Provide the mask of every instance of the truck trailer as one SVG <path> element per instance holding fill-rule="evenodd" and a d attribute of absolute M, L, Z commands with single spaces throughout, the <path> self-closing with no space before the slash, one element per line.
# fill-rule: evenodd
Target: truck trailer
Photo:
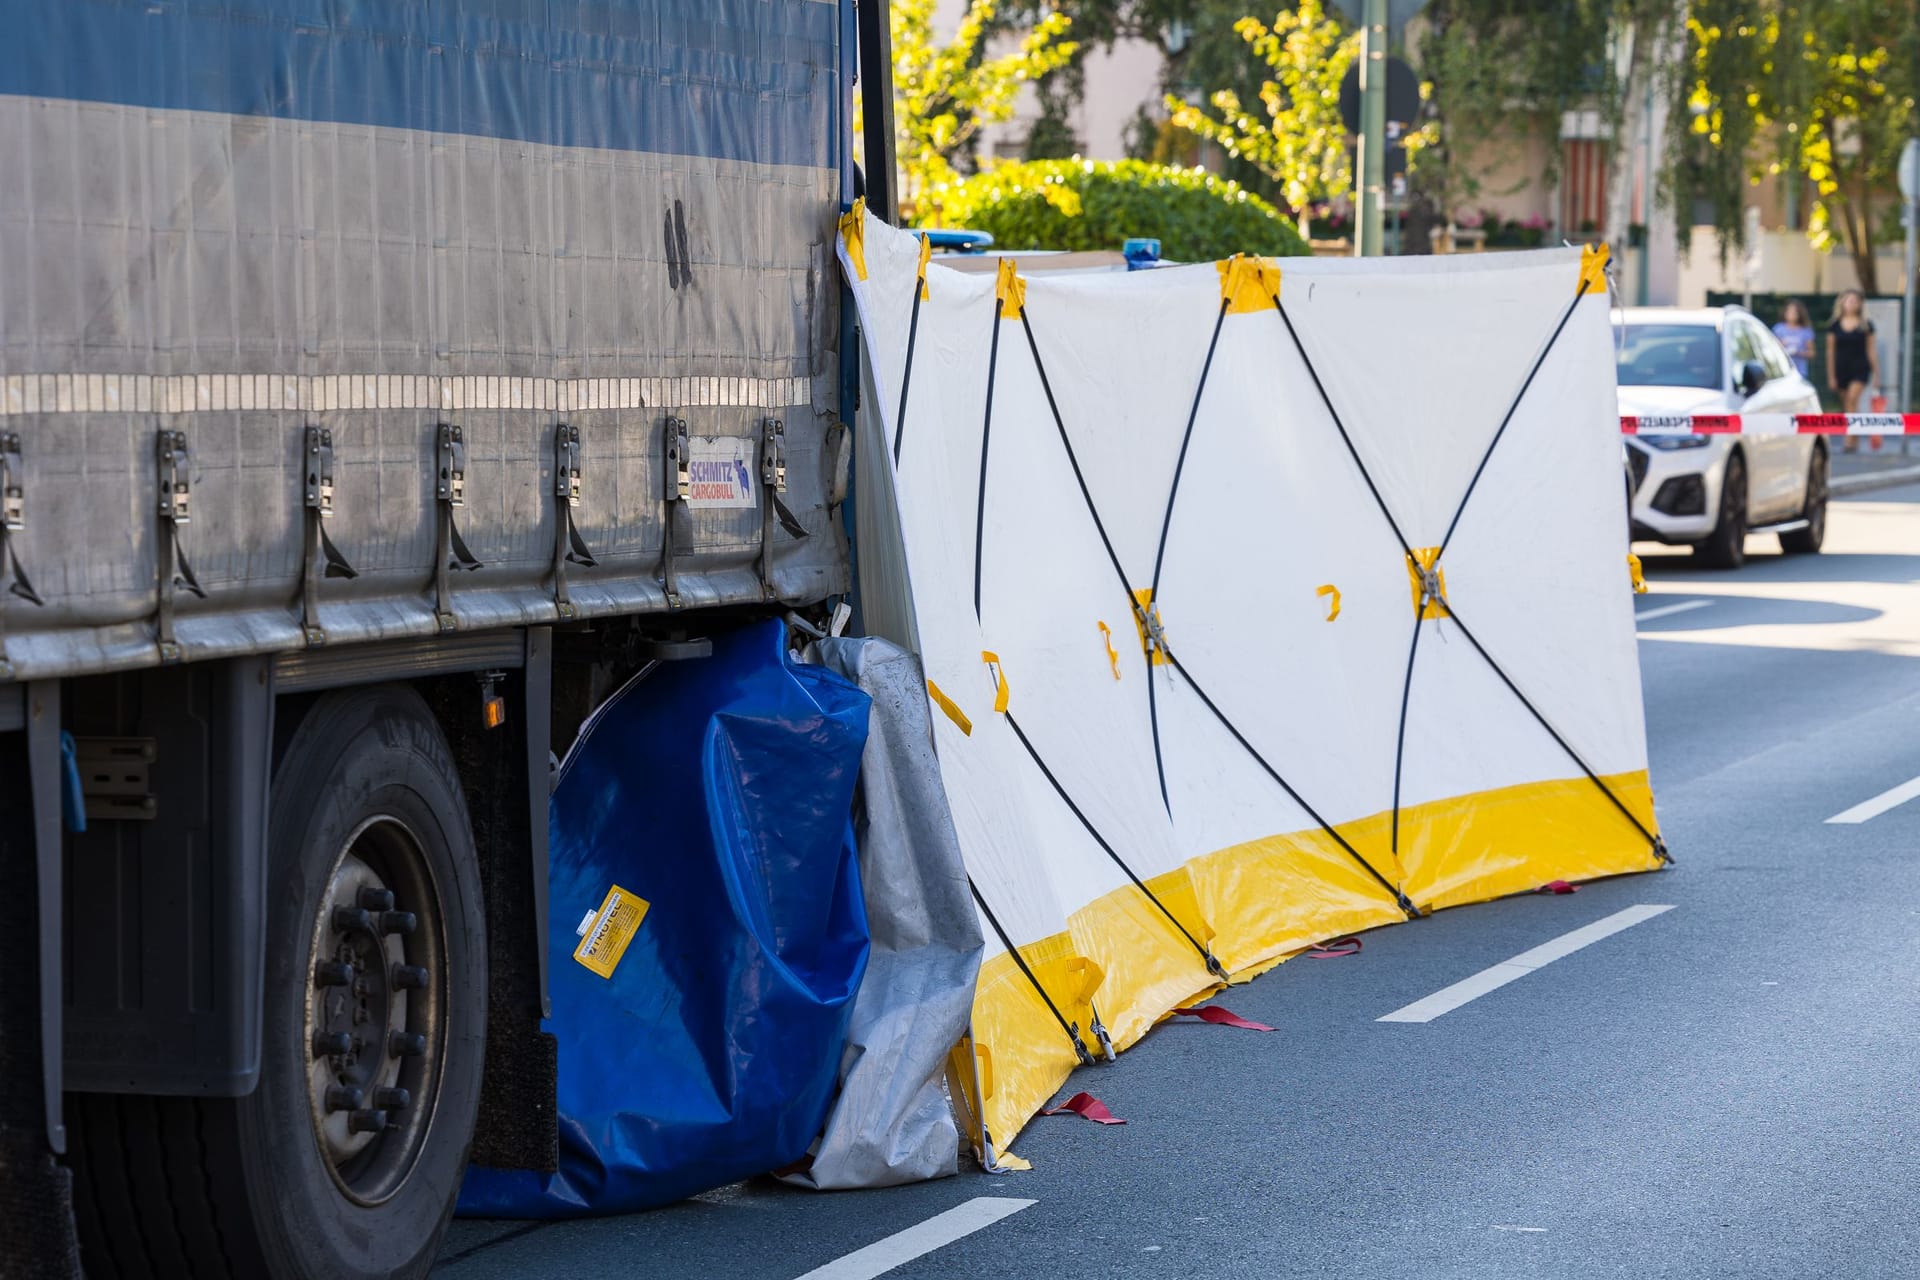
<path fill-rule="evenodd" d="M 818 619 L 850 592 L 851 445 L 857 345 L 834 256 L 835 219 L 854 200 L 853 95 L 864 81 L 874 202 L 888 207 L 885 6 L 863 0 L 0 0 L 0 780 L 0 957 L 0 1274 L 411 1277 L 431 1267 L 468 1163 L 550 1169 L 556 1152 L 555 1043 L 546 1032 L 547 810 L 551 767 L 590 712 L 643 663 L 699 657 L 716 628 L 793 611 Z"/>

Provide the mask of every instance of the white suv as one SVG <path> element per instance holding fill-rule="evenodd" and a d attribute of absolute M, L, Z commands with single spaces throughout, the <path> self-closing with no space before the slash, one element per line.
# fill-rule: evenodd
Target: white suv
<path fill-rule="evenodd" d="M 1820 437 L 1797 434 L 1634 436 L 1625 441 L 1631 537 L 1692 546 L 1706 564 L 1733 569 L 1742 563 L 1748 532 L 1776 532 L 1784 552 L 1817 553 L 1823 541 L 1827 498 L 1827 445 Z M 1622 415 L 1691 414 L 1792 414 L 1821 412 L 1817 392 L 1795 369 L 1774 335 L 1742 307 L 1702 309 L 1638 308 L 1615 312 L 1619 409 Z"/>

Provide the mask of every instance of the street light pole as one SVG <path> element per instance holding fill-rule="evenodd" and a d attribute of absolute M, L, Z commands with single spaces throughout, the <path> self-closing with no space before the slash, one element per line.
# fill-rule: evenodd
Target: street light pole
<path fill-rule="evenodd" d="M 1913 380 L 1913 346 L 1915 333 L 1916 281 L 1917 260 L 1920 256 L 1920 138 L 1909 138 L 1903 149 L 1898 169 L 1899 186 L 1904 199 L 1903 220 L 1905 224 L 1904 287 L 1899 359 L 1900 391 L 1904 409 L 1911 410 L 1915 403 Z"/>
<path fill-rule="evenodd" d="M 1905 205 L 1904 218 L 1906 234 L 1904 267 L 1905 283 L 1902 319 L 1902 356 L 1900 388 L 1908 410 L 1916 404 L 1912 382 L 1916 297 L 1916 260 L 1920 255 L 1920 200 L 1909 199 Z"/>
<path fill-rule="evenodd" d="M 1384 227 L 1386 75 L 1388 0 L 1365 0 L 1359 83 L 1361 98 L 1361 125 L 1359 145 L 1359 198 L 1355 228 L 1355 256 L 1379 256 L 1383 250 Z"/>

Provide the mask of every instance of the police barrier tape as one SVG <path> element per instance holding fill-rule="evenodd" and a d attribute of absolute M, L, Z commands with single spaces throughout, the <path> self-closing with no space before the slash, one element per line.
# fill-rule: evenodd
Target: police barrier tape
<path fill-rule="evenodd" d="M 1701 414 L 1621 415 L 1621 433 L 1628 435 L 1689 435 L 1734 434 L 1757 435 L 1802 434 L 1866 436 L 1901 435 L 1920 435 L 1920 414 L 1871 413 L 1867 414 L 1797 414 L 1707 415 Z"/>

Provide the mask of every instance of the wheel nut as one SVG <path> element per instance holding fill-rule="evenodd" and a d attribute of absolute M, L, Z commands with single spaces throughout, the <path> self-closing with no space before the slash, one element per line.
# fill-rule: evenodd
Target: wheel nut
<path fill-rule="evenodd" d="M 373 926 L 371 914 L 367 909 L 359 907 L 338 906 L 332 911 L 332 926 L 336 931 L 347 932 L 358 930 L 371 930 Z"/>
<path fill-rule="evenodd" d="M 322 961 L 315 967 L 315 984 L 320 987 L 351 986 L 355 976 L 354 965 L 339 961 Z"/>
<path fill-rule="evenodd" d="M 362 1106 L 363 1092 L 359 1087 L 334 1085 L 327 1088 L 325 1094 L 325 1105 L 328 1112 L 356 1110 Z"/>
<path fill-rule="evenodd" d="M 410 1103 L 410 1094 L 407 1089 L 395 1087 L 382 1087 L 375 1090 L 373 1096 L 374 1105 L 388 1111 L 404 1110 Z"/>
<path fill-rule="evenodd" d="M 341 1056 L 351 1052 L 353 1045 L 352 1037 L 344 1032 L 330 1032 L 321 1031 L 313 1033 L 312 1048 L 314 1057 L 333 1056 Z"/>
<path fill-rule="evenodd" d="M 391 966 L 390 982 L 396 990 L 424 990 L 428 984 L 429 975 L 426 967 L 397 964 Z"/>
<path fill-rule="evenodd" d="M 348 1119 L 348 1128 L 350 1133 L 375 1133 L 383 1131 L 387 1125 L 387 1115 L 383 1110 L 361 1109 L 352 1111 Z"/>
<path fill-rule="evenodd" d="M 416 1056 L 424 1054 L 425 1038 L 422 1034 L 392 1031 L 388 1039 L 388 1055 L 393 1058 Z"/>
<path fill-rule="evenodd" d="M 407 911 L 389 910 L 381 912 L 379 919 L 381 933 L 409 935 L 415 930 L 417 923 L 415 914 Z"/>
<path fill-rule="evenodd" d="M 369 911 L 383 911 L 391 909 L 394 903 L 394 897 L 391 891 L 371 886 L 363 886 L 358 890 L 356 898 L 357 905 Z"/>

